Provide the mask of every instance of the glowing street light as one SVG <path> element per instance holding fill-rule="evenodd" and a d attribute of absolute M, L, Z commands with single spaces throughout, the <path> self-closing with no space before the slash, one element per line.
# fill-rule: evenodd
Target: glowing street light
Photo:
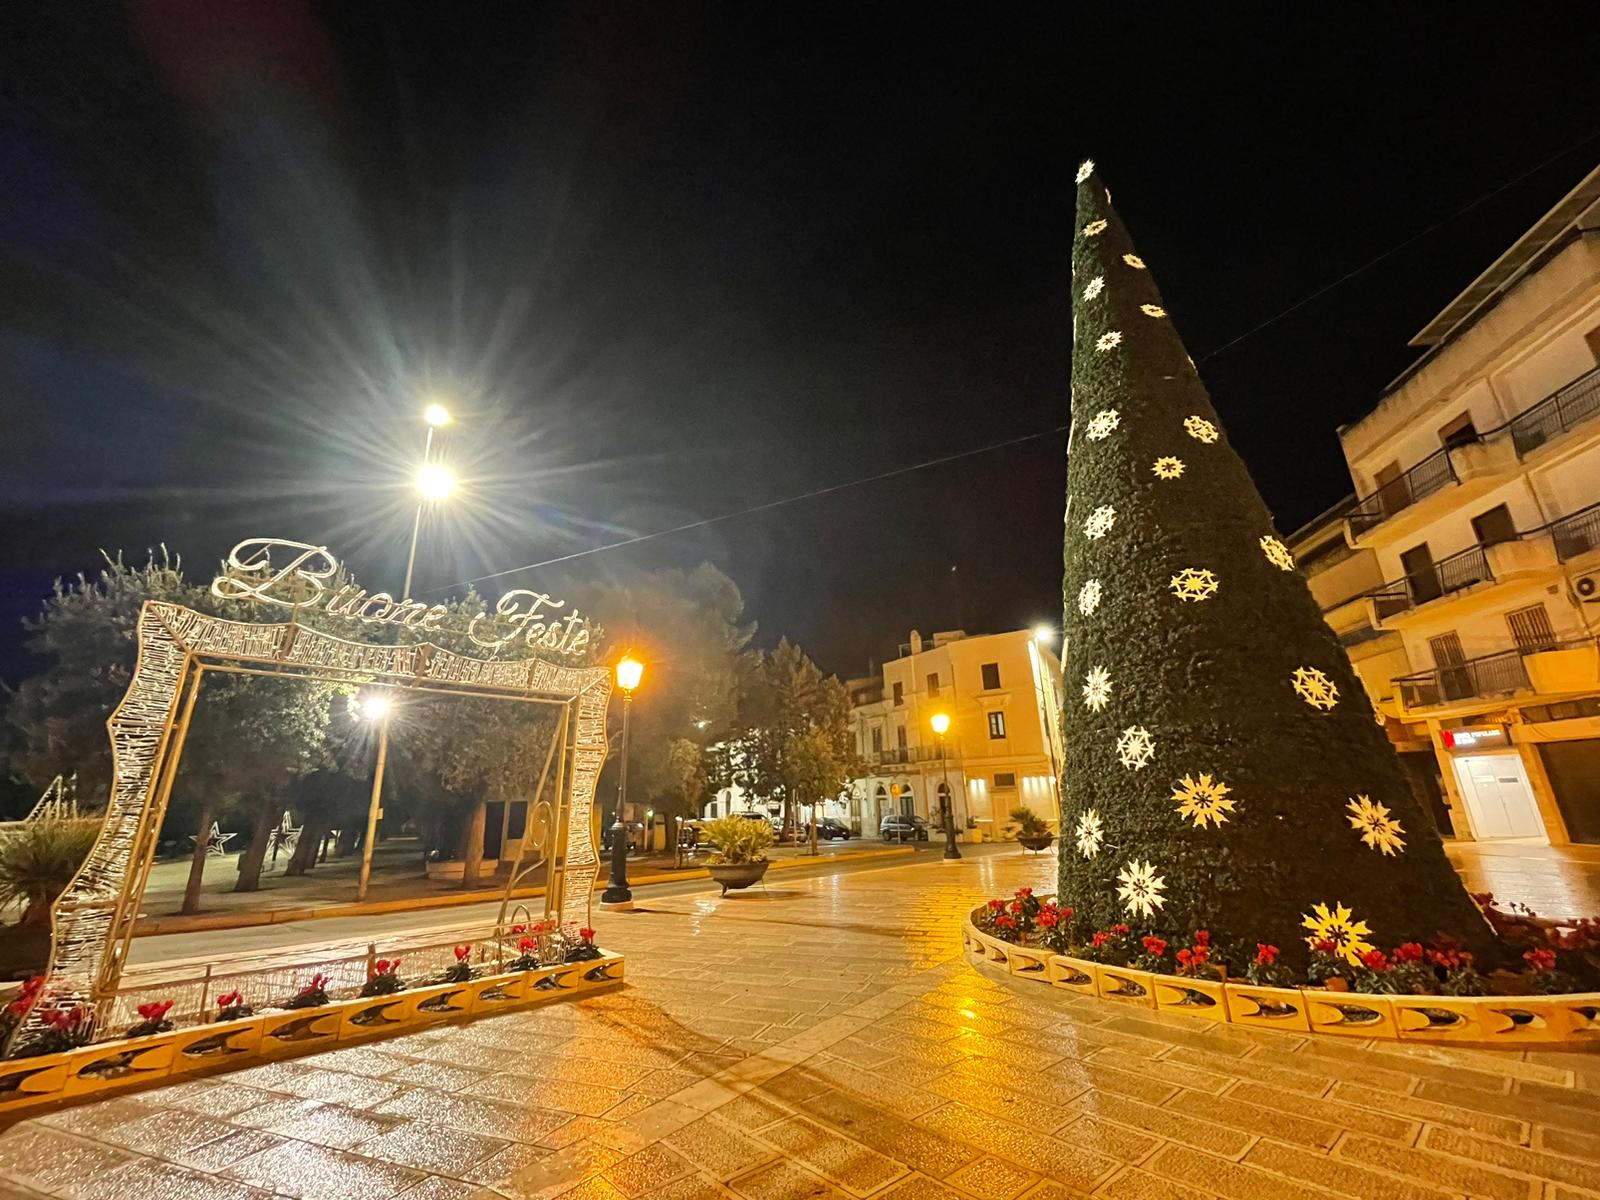
<path fill-rule="evenodd" d="M 375 723 L 383 720 L 391 713 L 392 701 L 383 693 L 368 693 L 359 697 L 354 703 L 355 709 L 362 718 Z"/>
<path fill-rule="evenodd" d="M 951 721 L 948 713 L 938 712 L 931 717 L 930 724 L 938 739 L 944 786 L 941 798 L 941 813 L 946 839 L 946 847 L 942 857 L 947 860 L 960 860 L 962 856 L 957 846 L 953 818 L 953 795 L 950 788 L 945 740 Z"/>
<path fill-rule="evenodd" d="M 421 468 L 416 478 L 416 486 L 419 494 L 425 501 L 438 502 L 449 497 L 455 490 L 457 482 L 453 473 L 441 463 L 428 463 Z"/>
<path fill-rule="evenodd" d="M 1033 629 L 1033 636 L 1036 641 L 1043 642 L 1053 642 L 1057 636 L 1056 630 L 1048 625 L 1040 624 Z"/>
<path fill-rule="evenodd" d="M 358 878 L 357 900 L 365 899 L 370 879 L 373 849 L 378 821 L 382 818 L 381 797 L 387 757 L 388 733 L 388 719 L 393 709 L 392 700 L 386 692 L 373 690 L 361 693 L 352 702 L 353 711 L 362 718 L 378 727 L 378 743 L 364 840 L 362 847 L 362 860 Z"/>
<path fill-rule="evenodd" d="M 626 653 L 615 665 L 616 684 L 623 695 L 623 707 L 616 817 L 612 826 L 611 871 L 607 887 L 601 897 L 602 904 L 619 908 L 631 907 L 632 896 L 626 872 L 627 836 L 624 822 L 628 758 L 629 724 L 632 696 L 642 679 L 644 664 Z"/>
<path fill-rule="evenodd" d="M 435 428 L 441 427 L 450 423 L 452 419 L 450 412 L 443 404 L 435 402 L 427 405 L 423 414 L 424 420 L 430 427 Z"/>

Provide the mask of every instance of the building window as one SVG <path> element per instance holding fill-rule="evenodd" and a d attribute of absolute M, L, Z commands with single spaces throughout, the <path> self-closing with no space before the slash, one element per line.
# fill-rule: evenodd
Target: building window
<path fill-rule="evenodd" d="M 897 681 L 892 686 L 892 700 L 894 706 L 902 706 L 904 702 L 904 694 L 903 683 Z"/>
<path fill-rule="evenodd" d="M 1553 648 L 1556 640 L 1547 610 L 1541 602 L 1533 605 L 1506 613 L 1506 620 L 1518 650 L 1525 654 L 1534 653 Z"/>
<path fill-rule="evenodd" d="M 883 732 L 881 727 L 874 727 L 871 732 L 872 746 L 873 753 L 878 753 L 882 751 L 883 747 Z"/>
<path fill-rule="evenodd" d="M 896 731 L 897 747 L 901 750 L 907 749 L 907 738 L 905 726 L 901 725 L 896 727 Z"/>
<path fill-rule="evenodd" d="M 1004 739 L 1006 735 L 1004 712 L 994 711 L 988 714 L 988 722 L 989 734 L 992 740 Z"/>
<path fill-rule="evenodd" d="M 1595 359 L 1597 364 L 1600 364 L 1600 326 L 1596 326 L 1585 335 L 1585 339 L 1591 353 Z"/>
<path fill-rule="evenodd" d="M 1004 773 L 995 773 L 993 777 L 993 785 L 996 790 L 1015 789 L 1016 785 L 1016 773 L 1006 772 Z"/>
<path fill-rule="evenodd" d="M 1464 413 L 1439 429 L 1439 436 L 1442 444 L 1448 449 L 1476 442 L 1479 438 L 1470 413 Z"/>
<path fill-rule="evenodd" d="M 930 698 L 938 698 L 940 695 L 940 689 L 939 676 L 936 672 L 928 674 L 926 678 L 927 686 L 927 693 Z"/>
<path fill-rule="evenodd" d="M 982 690 L 997 690 L 1001 687 L 999 667 L 998 663 L 983 663 L 981 667 Z"/>
<path fill-rule="evenodd" d="M 1517 532 L 1507 505 L 1502 503 L 1472 518 L 1471 523 L 1479 545 L 1486 546 L 1516 540 Z"/>
<path fill-rule="evenodd" d="M 1413 603 L 1420 604 L 1440 597 L 1444 592 L 1433 562 L 1429 545 L 1425 542 L 1403 552 L 1400 556 L 1401 563 L 1411 595 Z"/>

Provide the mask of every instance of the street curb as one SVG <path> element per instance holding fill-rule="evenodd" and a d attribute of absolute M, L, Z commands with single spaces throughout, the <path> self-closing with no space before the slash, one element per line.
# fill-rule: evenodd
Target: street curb
<path fill-rule="evenodd" d="M 479 891 L 438 895 L 421 904 L 414 898 L 212 915 L 147 917 L 137 920 L 133 935 L 142 937 L 254 927 L 319 919 L 380 915 L 413 909 L 427 910 L 498 901 L 504 897 L 503 890 Z M 701 868 L 676 872 L 660 872 L 630 878 L 631 886 L 711 878 L 708 870 Z M 915 855 L 914 847 L 898 847 L 839 856 L 852 862 Z M 773 859 L 769 872 L 809 865 L 816 861 L 808 857 Z M 544 896 L 543 886 L 518 889 L 511 896 L 515 900 Z M 606 885 L 603 873 L 594 886 L 601 891 Z"/>

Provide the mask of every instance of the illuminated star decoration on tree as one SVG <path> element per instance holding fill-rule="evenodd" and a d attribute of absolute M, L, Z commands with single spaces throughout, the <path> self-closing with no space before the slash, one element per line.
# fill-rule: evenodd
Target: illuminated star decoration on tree
<path fill-rule="evenodd" d="M 1086 429 L 1086 436 L 1093 441 L 1099 441 L 1107 437 L 1118 427 L 1120 419 L 1117 409 L 1106 409 L 1096 414 L 1089 423 Z"/>
<path fill-rule="evenodd" d="M 1102 586 L 1099 580 L 1091 578 L 1085 581 L 1078 594 L 1077 601 L 1078 611 L 1085 616 L 1092 615 L 1098 607 L 1101 600 Z"/>
<path fill-rule="evenodd" d="M 1351 814 L 1348 818 L 1353 828 L 1360 832 L 1361 839 L 1368 847 L 1380 850 L 1384 855 L 1392 855 L 1404 849 L 1403 828 L 1398 820 L 1392 817 L 1387 806 L 1373 802 L 1368 795 L 1360 794 L 1346 805 Z"/>
<path fill-rule="evenodd" d="M 1100 712 L 1109 701 L 1112 690 L 1112 680 L 1105 667 L 1096 665 L 1085 677 L 1082 692 L 1084 703 L 1091 711 Z"/>
<path fill-rule="evenodd" d="M 1154 473 L 1160 480 L 1173 480 L 1178 478 L 1184 473 L 1185 465 L 1181 460 L 1174 456 L 1163 456 L 1156 459 L 1151 467 Z"/>
<path fill-rule="evenodd" d="M 1303 915 L 1302 926 L 1311 931 L 1305 941 L 1314 948 L 1318 940 L 1332 942 L 1336 952 L 1352 965 L 1359 965 L 1361 957 L 1375 948 L 1364 938 L 1372 932 L 1364 921 L 1352 920 L 1352 910 L 1336 901 L 1332 907 L 1321 903 L 1314 905 L 1311 913 Z"/>
<path fill-rule="evenodd" d="M 1154 752 L 1153 739 L 1148 730 L 1141 726 L 1130 726 L 1124 730 L 1117 740 L 1117 748 L 1119 763 L 1132 770 L 1140 769 L 1151 761 Z"/>
<path fill-rule="evenodd" d="M 1102 844 L 1103 834 L 1101 818 L 1097 809 L 1091 808 L 1081 814 L 1076 826 L 1076 848 L 1083 858 L 1093 858 Z"/>
<path fill-rule="evenodd" d="M 1106 535 L 1115 523 L 1116 515 L 1115 509 L 1107 504 L 1095 509 L 1086 521 L 1084 527 L 1084 535 L 1091 540 L 1096 540 Z"/>
<path fill-rule="evenodd" d="M 1140 307 L 1142 313 L 1147 316 L 1154 318 L 1163 318 L 1167 316 L 1166 310 L 1159 306 L 1151 304 L 1142 304 Z"/>
<path fill-rule="evenodd" d="M 1169 585 L 1174 595 L 1182 601 L 1200 602 L 1210 598 L 1218 590 L 1219 582 L 1213 572 L 1207 569 L 1185 568 L 1170 578 Z"/>
<path fill-rule="evenodd" d="M 1198 415 L 1192 415 L 1185 418 L 1183 425 L 1186 432 L 1192 437 L 1205 444 L 1211 444 L 1216 442 L 1220 436 L 1216 426 L 1208 420 Z"/>
<path fill-rule="evenodd" d="M 1156 873 L 1154 866 L 1146 861 L 1132 860 L 1118 874 L 1118 895 L 1125 903 L 1130 913 L 1147 918 L 1154 915 L 1155 910 L 1164 906 L 1165 900 L 1161 893 L 1165 890 L 1165 878 Z"/>
<path fill-rule="evenodd" d="M 1096 343 L 1096 350 L 1101 351 L 1107 351 L 1119 346 L 1124 338 L 1120 331 L 1112 330 L 1101 335 Z"/>
<path fill-rule="evenodd" d="M 1296 669 L 1290 680 L 1295 691 L 1308 705 L 1323 711 L 1331 710 L 1338 703 L 1338 690 L 1329 677 L 1317 668 L 1309 667 L 1301 667 Z"/>
<path fill-rule="evenodd" d="M 1105 286 L 1105 280 L 1103 275 L 1097 275 L 1086 284 L 1083 293 L 1083 300 L 1093 300 L 1101 294 Z"/>
<path fill-rule="evenodd" d="M 1097 236 L 1104 231 L 1108 226 L 1108 222 L 1103 219 L 1097 219 L 1086 224 L 1083 228 L 1083 232 L 1085 236 L 1092 237 Z"/>
<path fill-rule="evenodd" d="M 1095 162 L 1091 159 L 1086 159 L 1080 164 L 1075 177 L 1075 183 L 1082 184 L 1092 174 L 1095 168 Z"/>
<path fill-rule="evenodd" d="M 1123 255 L 1123 260 L 1125 264 L 1135 269 L 1146 269 L 1146 265 L 1143 259 L 1136 254 L 1128 253 Z"/>
<path fill-rule="evenodd" d="M 1259 544 L 1268 561 L 1282 570 L 1291 572 L 1296 568 L 1293 556 L 1286 545 L 1278 539 L 1270 535 L 1266 535 L 1260 539 Z"/>
<path fill-rule="evenodd" d="M 1187 774 L 1173 790 L 1172 798 L 1179 802 L 1178 813 L 1193 820 L 1196 828 L 1205 828 L 1209 821 L 1218 827 L 1228 819 L 1227 813 L 1235 809 L 1235 801 L 1227 797 L 1231 789 L 1219 780 L 1214 781 L 1210 773 L 1202 773 L 1197 780 Z"/>

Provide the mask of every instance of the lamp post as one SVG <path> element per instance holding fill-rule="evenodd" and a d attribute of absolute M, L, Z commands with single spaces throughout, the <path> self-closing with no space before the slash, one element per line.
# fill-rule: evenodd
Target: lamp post
<path fill-rule="evenodd" d="M 944 784 L 944 792 L 941 798 L 942 817 L 947 846 L 942 857 L 946 860 L 957 860 L 963 858 L 956 844 L 956 835 L 953 817 L 953 795 L 950 788 L 945 736 L 950 726 L 950 717 L 943 712 L 933 715 L 930 722 L 938 740 Z"/>
<path fill-rule="evenodd" d="M 644 664 L 626 654 L 615 666 L 616 684 L 623 694 L 623 706 L 616 816 L 612 827 L 611 870 L 608 886 L 602 894 L 601 903 L 608 906 L 621 907 L 631 906 L 632 896 L 626 873 L 627 839 L 625 814 L 629 728 L 632 695 L 642 678 Z"/>
<path fill-rule="evenodd" d="M 355 711 L 364 719 L 378 726 L 378 746 L 362 853 L 357 895 L 357 901 L 364 900 L 368 890 L 377 823 L 381 816 L 381 795 L 386 764 L 388 721 L 392 705 L 388 696 L 382 692 L 374 691 L 365 694 L 354 702 Z"/>

